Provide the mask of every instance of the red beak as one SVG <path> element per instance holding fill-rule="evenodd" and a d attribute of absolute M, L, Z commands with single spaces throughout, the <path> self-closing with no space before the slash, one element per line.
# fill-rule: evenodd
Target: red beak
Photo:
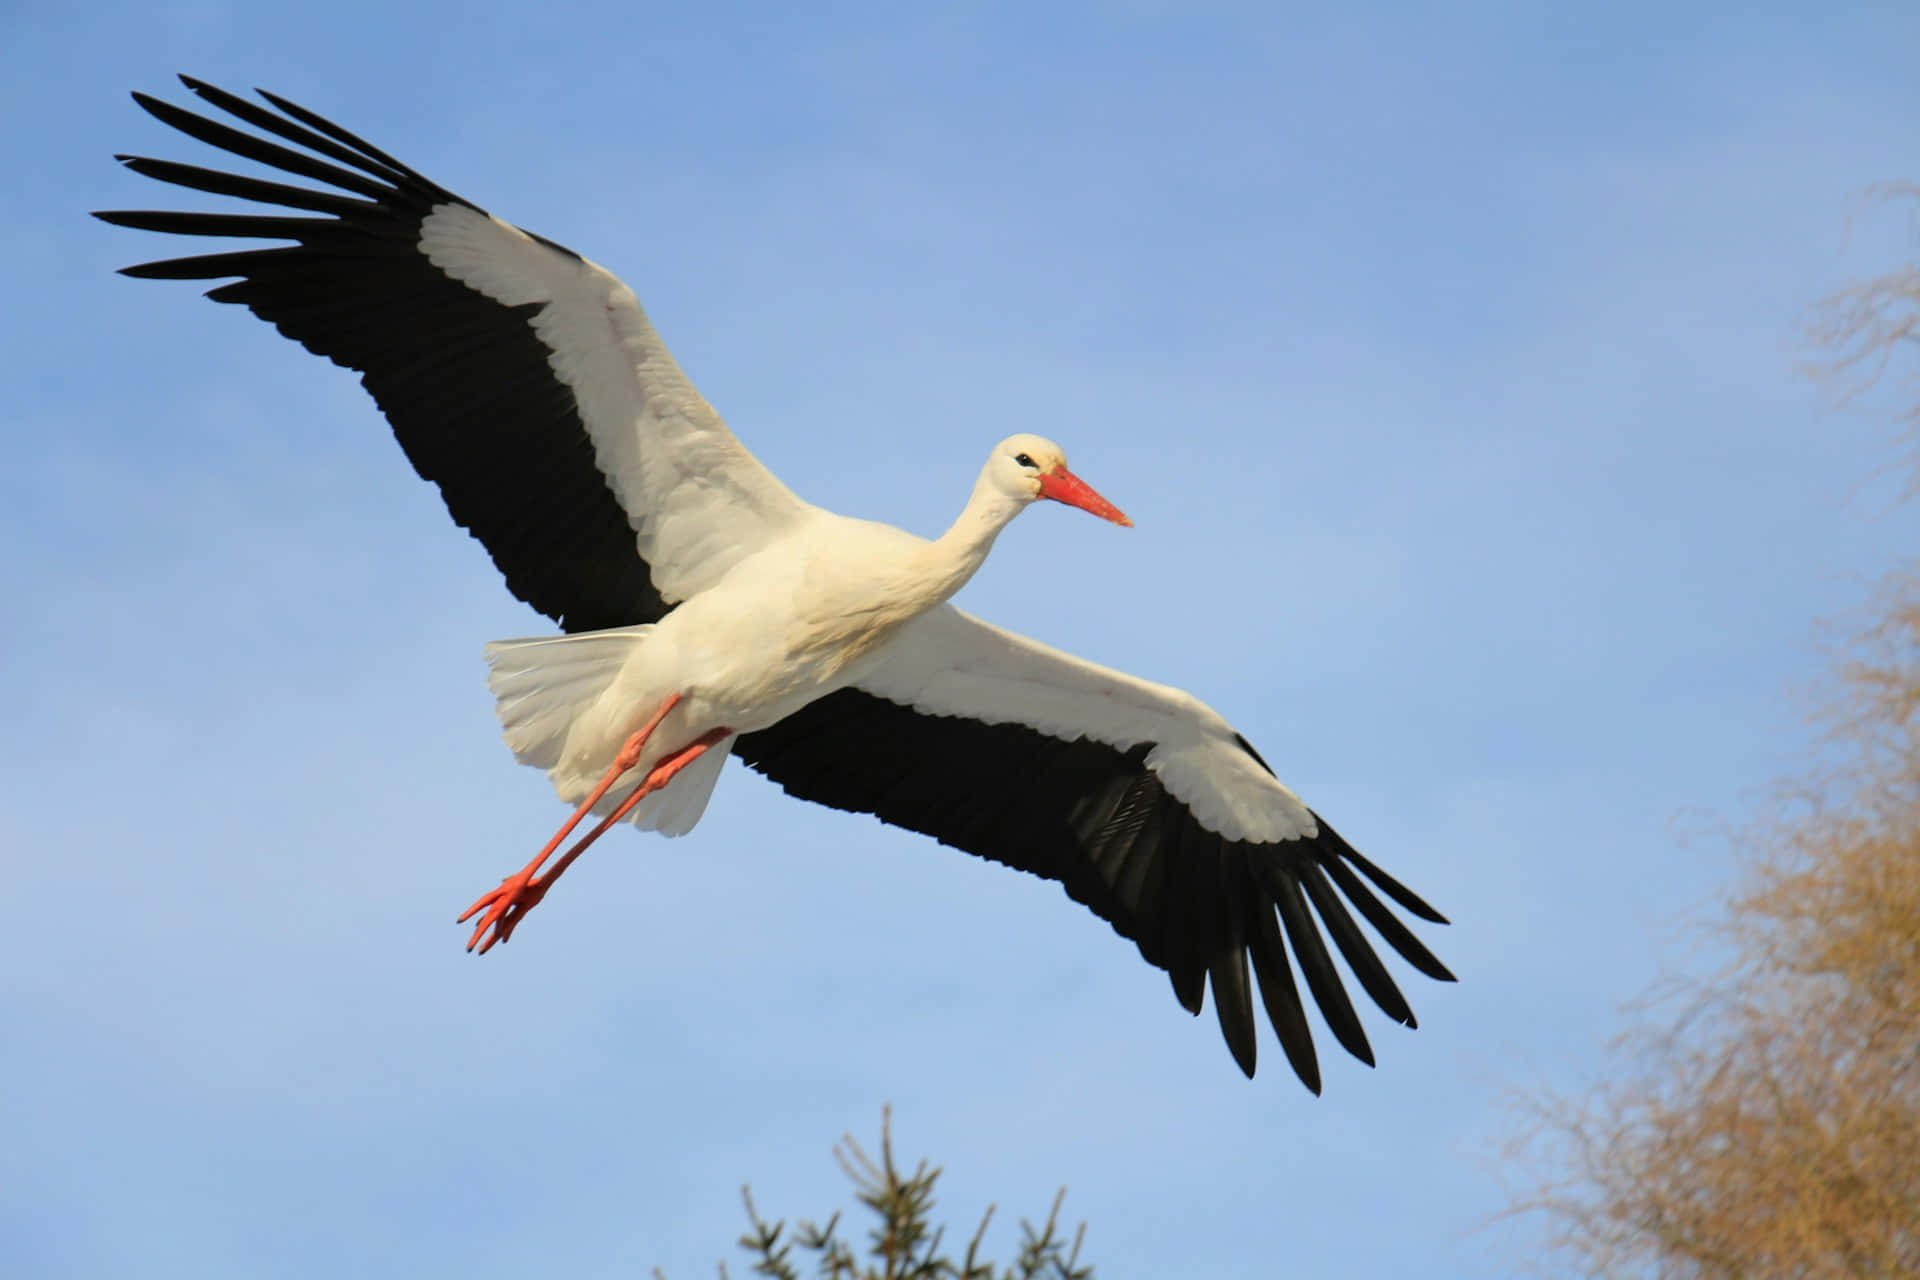
<path fill-rule="evenodd" d="M 1040 496 L 1076 507 L 1117 524 L 1131 528 L 1133 523 L 1127 516 L 1063 466 L 1058 466 L 1041 476 Z"/>

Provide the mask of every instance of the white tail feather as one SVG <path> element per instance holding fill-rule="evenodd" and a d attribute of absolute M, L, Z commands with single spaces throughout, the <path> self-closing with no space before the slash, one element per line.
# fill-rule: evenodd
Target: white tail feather
<path fill-rule="evenodd" d="M 733 738 L 718 743 L 698 757 L 671 781 L 665 789 L 643 799 L 631 814 L 631 820 L 638 828 L 656 831 L 665 836 L 675 837 L 689 833 L 703 815 L 729 754 Z"/>
<path fill-rule="evenodd" d="M 506 741 L 519 762 L 551 771 L 560 763 L 569 734 L 577 719 L 605 692 L 651 627 L 642 626 L 578 634 L 497 641 L 486 645 L 490 688 L 494 694 Z"/>
<path fill-rule="evenodd" d="M 495 696 L 504 738 L 518 761 L 545 770 L 563 800 L 576 805 L 590 793 L 613 754 L 582 761 L 583 750 L 568 748 L 583 720 L 611 710 L 598 705 L 653 627 L 640 626 L 578 634 L 497 641 L 486 646 L 490 687 Z M 702 816 L 727 756 L 730 740 L 708 750 L 661 791 L 642 800 L 629 817 L 636 826 L 670 835 L 686 834 Z M 596 814 L 608 812 L 627 794 L 628 788 L 616 785 L 595 809 Z"/>

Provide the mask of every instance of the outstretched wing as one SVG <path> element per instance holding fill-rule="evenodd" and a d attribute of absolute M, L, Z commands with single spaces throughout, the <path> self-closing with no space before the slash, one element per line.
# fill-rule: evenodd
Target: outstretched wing
<path fill-rule="evenodd" d="M 216 301 L 242 303 L 310 350 L 358 371 L 419 474 L 439 485 L 451 515 L 485 545 L 516 596 L 575 631 L 652 621 L 772 538 L 808 509 L 746 450 L 684 376 L 628 288 L 601 267 L 558 245 L 502 222 L 333 123 L 282 98 L 261 94 L 277 112 L 184 76 L 188 90 L 256 131 L 248 132 L 138 93 L 133 96 L 151 115 L 203 142 L 321 186 L 298 186 L 162 160 L 121 156 L 128 169 L 160 181 L 300 214 L 108 211 L 95 215 L 117 225 L 176 234 L 281 241 L 289 244 L 157 261 L 125 269 L 133 277 L 231 280 L 208 293 Z"/>
<path fill-rule="evenodd" d="M 1181 1004 L 1198 1014 L 1210 979 L 1221 1030 L 1239 1066 L 1252 1076 L 1256 1057 L 1250 960 L 1262 1001 L 1293 1069 L 1311 1090 L 1321 1087 L 1316 1051 L 1288 957 L 1289 947 L 1327 1024 L 1348 1052 L 1372 1064 L 1371 1048 L 1323 936 L 1327 934 L 1362 988 L 1391 1019 L 1412 1027 L 1416 1018 L 1352 912 L 1418 971 L 1445 982 L 1453 977 L 1373 890 L 1420 919 L 1444 924 L 1443 916 L 1355 850 L 1275 778 L 1253 749 L 1215 712 L 1188 694 L 1085 662 L 944 606 L 911 625 L 872 676 L 736 743 L 736 754 L 796 796 L 879 817 L 972 853 L 1057 881 L 1168 973 Z"/>

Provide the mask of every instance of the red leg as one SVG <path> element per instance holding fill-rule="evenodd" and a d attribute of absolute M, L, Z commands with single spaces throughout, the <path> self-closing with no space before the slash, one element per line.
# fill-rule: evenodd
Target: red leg
<path fill-rule="evenodd" d="M 505 894 L 511 898 L 523 893 L 543 864 L 621 776 L 635 766 L 648 739 L 682 698 L 678 692 L 670 695 L 649 720 L 625 742 L 603 777 L 585 800 L 532 860 L 517 873 L 504 879 L 500 888 L 483 895 L 459 917 L 457 923 L 462 923 Z M 494 921 L 496 913 L 490 913 L 481 928 Z M 478 941 L 478 930 L 473 941 Z"/>
<path fill-rule="evenodd" d="M 535 906 L 574 860 L 648 795 L 665 787 L 676 775 L 714 745 L 728 737 L 732 730 L 722 727 L 711 731 L 664 757 L 621 803 L 574 845 L 543 875 L 533 878 L 552 846 L 520 873 L 477 901 L 459 920 L 463 922 L 484 907 L 492 907 L 477 926 L 467 948 L 483 955 L 497 943 L 508 941 L 519 921 Z M 611 771 L 581 812 L 591 807 L 617 774 Z M 555 845 L 577 823 L 581 814 L 577 812 L 556 838 Z M 493 936 L 481 940 L 491 930 Z"/>

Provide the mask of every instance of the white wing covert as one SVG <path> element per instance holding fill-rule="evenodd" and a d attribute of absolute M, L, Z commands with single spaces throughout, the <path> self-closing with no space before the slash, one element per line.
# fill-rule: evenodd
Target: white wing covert
<path fill-rule="evenodd" d="M 945 604 L 910 624 L 882 667 L 858 683 L 862 689 L 936 716 L 969 716 L 991 723 L 1012 722 L 1067 741 L 1084 738 L 1124 750 L 1150 743 L 1144 763 L 1205 829 L 1230 839 L 1267 843 L 1315 835 L 1317 827 L 1310 809 L 1268 771 L 1229 724 L 1208 705 L 1183 691 L 1093 663 L 991 624 Z"/>
<path fill-rule="evenodd" d="M 639 554 L 651 567 L 654 583 L 668 603 L 686 599 L 716 582 L 738 559 L 773 540 L 806 510 L 806 505 L 750 454 L 688 380 L 655 331 L 631 289 L 598 264 L 540 241 L 522 230 L 462 203 L 437 206 L 422 222 L 419 245 L 427 260 L 449 276 L 507 308 L 537 305 L 531 328 L 548 350 L 553 373 L 571 391 L 598 465 L 633 525 Z"/>

